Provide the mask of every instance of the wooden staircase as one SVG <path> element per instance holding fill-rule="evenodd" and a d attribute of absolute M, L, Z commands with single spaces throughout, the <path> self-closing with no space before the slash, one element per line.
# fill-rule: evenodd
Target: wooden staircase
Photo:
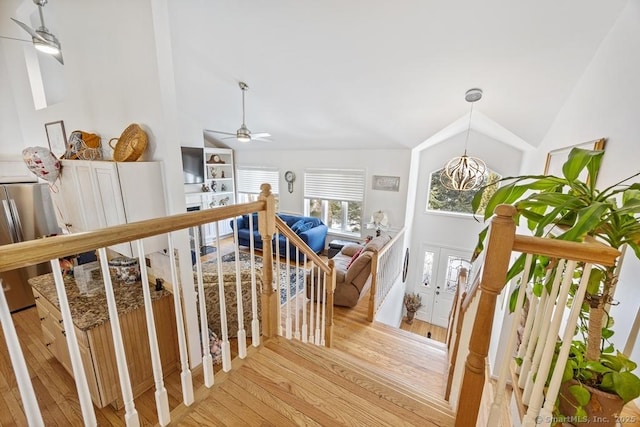
<path fill-rule="evenodd" d="M 363 323 L 359 328 L 357 319 L 351 335 L 346 331 L 352 328 L 337 327 L 334 348 L 317 347 L 278 337 L 269 340 L 242 360 L 236 359 L 234 368 L 228 374 L 216 375 L 216 384 L 210 389 L 203 388 L 198 391 L 196 402 L 188 408 L 181 405 L 172 412 L 172 424 L 200 426 L 207 425 L 385 425 L 447 426 L 453 425 L 454 415 L 447 402 L 442 399 L 446 358 L 444 345 L 423 337 L 380 324 Z"/>

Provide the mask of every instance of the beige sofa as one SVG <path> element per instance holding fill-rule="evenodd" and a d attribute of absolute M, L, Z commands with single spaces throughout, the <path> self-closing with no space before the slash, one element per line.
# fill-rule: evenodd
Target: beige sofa
<path fill-rule="evenodd" d="M 373 239 L 364 246 L 356 244 L 346 244 L 339 253 L 332 258 L 335 264 L 336 274 L 336 288 L 334 294 L 334 305 L 349 307 L 354 307 L 358 302 L 368 291 L 371 283 L 371 273 L 372 259 L 383 246 L 391 240 L 391 236 L 378 236 Z M 309 283 L 309 277 L 306 282 Z"/>

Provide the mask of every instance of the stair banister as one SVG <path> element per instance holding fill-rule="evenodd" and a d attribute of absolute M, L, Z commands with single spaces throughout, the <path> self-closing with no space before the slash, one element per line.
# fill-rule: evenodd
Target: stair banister
<path fill-rule="evenodd" d="M 262 242 L 263 261 L 262 276 L 263 280 L 262 293 L 262 315 L 263 335 L 268 338 L 277 336 L 279 323 L 278 312 L 279 303 L 278 296 L 273 288 L 273 263 L 272 242 L 274 234 L 276 230 L 275 221 L 275 202 L 274 197 L 271 193 L 271 186 L 266 183 L 261 185 L 261 192 L 258 200 L 265 202 L 265 211 L 258 211 L 258 227 Z"/>
<path fill-rule="evenodd" d="M 515 236 L 515 224 L 513 217 L 516 211 L 513 206 L 501 205 L 495 209 L 496 215 L 492 220 L 486 251 L 486 257 L 493 261 L 484 265 L 480 297 L 478 308 L 473 326 L 460 394 L 459 402 L 464 402 L 464 410 L 457 411 L 455 423 L 456 427 L 467 427 L 475 424 L 478 416 L 485 380 L 485 363 L 488 351 L 497 296 L 504 286 L 504 279 L 508 270 L 511 253 Z"/>

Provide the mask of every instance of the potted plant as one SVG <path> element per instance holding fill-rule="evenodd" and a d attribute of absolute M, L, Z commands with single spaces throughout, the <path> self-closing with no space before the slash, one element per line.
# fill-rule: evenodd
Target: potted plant
<path fill-rule="evenodd" d="M 640 210 L 640 183 L 627 184 L 637 173 L 601 191 L 595 187 L 604 151 L 573 148 L 562 168 L 562 176 L 531 175 L 505 178 L 500 180 L 504 185 L 495 192 L 488 201 L 484 214 L 485 220 L 492 216 L 495 208 L 500 204 L 513 204 L 517 211 L 515 221 L 524 218 L 535 236 L 549 235 L 549 227 L 561 230 L 553 238 L 572 241 L 581 241 L 590 236 L 619 250 L 627 244 L 640 260 L 640 223 L 636 217 Z M 631 372 L 636 365 L 614 349 L 608 341 L 612 334 L 612 323 L 605 310 L 612 301 L 612 290 L 617 282 L 616 267 L 595 267 L 585 298 L 578 337 L 573 344 L 565 375 L 577 381 L 570 391 L 578 404 L 572 404 L 578 416 L 583 414 L 591 394 L 585 386 L 592 386 L 598 390 L 619 395 L 624 404 L 640 395 L 640 379 Z M 507 281 L 517 276 L 524 268 L 524 254 L 509 269 Z M 477 193 L 472 203 L 473 210 L 477 211 L 487 185 Z M 487 232 L 486 227 L 480 234 L 474 257 L 483 250 L 483 242 Z M 548 259 L 538 257 L 537 263 L 549 263 Z M 514 308 L 515 298 L 511 298 L 510 307 Z"/>
<path fill-rule="evenodd" d="M 404 304 L 407 311 L 407 323 L 411 324 L 415 316 L 416 311 L 422 306 L 421 297 L 418 293 L 408 293 L 404 295 Z"/>

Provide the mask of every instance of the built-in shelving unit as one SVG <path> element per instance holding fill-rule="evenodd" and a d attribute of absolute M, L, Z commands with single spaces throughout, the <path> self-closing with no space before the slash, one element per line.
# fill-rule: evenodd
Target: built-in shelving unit
<path fill-rule="evenodd" d="M 204 147 L 204 182 L 196 193 L 192 191 L 186 193 L 186 205 L 188 210 L 212 209 L 217 207 L 231 205 L 236 203 L 234 158 L 232 149 L 222 148 Z M 215 224 L 204 224 L 201 230 L 202 240 L 201 245 L 208 245 L 212 243 L 217 235 Z M 227 221 L 219 223 L 219 234 L 222 236 L 231 234 L 232 230 Z M 193 184 L 189 187 L 193 190 Z"/>

